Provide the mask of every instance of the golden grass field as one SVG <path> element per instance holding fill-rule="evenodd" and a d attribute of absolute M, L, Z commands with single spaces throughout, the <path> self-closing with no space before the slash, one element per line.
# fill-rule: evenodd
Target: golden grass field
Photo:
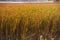
<path fill-rule="evenodd" d="M 6 4 L 8 3 L 3 4 L 5 3 L 0 3 L 0 40 L 40 40 L 40 35 L 47 36 L 47 38 L 46 36 L 47 40 L 49 40 L 47 39 L 51 40 L 51 37 L 54 37 L 55 39 L 56 40 L 60 40 L 60 4 L 54 3 L 49 4 L 51 3 L 44 3 L 46 4 L 42 3 L 34 3 L 36 4 L 32 3 L 29 3 L 25 4 L 27 3 L 23 4 L 25 3 L 18 4 L 20 3 L 13 4 L 15 3 L 11 4 L 13 3 L 8 4 L 10 3 Z M 44 36 L 43 38 L 45 38 Z"/>

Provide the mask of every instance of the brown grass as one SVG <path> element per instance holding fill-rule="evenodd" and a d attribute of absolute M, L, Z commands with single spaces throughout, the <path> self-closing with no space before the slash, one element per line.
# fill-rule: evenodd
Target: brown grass
<path fill-rule="evenodd" d="M 44 3 L 46 4 L 42 3 L 41 4 L 39 3 L 34 3 L 36 4 L 31 3 L 30 5 L 30 3 L 26 4 L 22 3 L 24 4 L 19 4 L 15 3 L 17 4 L 0 4 L 0 33 L 1 37 L 0 35 L 1 40 L 4 40 L 5 39 L 6 40 L 10 40 L 8 39 L 13 40 L 30 40 L 30 39 L 33 40 L 39 40 L 39 38 L 40 34 L 41 34 L 45 36 L 47 36 L 44 34 L 50 34 L 48 35 L 54 34 L 58 31 L 59 31 L 60 34 L 60 24 L 59 26 L 60 22 L 59 19 L 60 21 L 59 17 L 60 19 L 60 4 L 52 3 L 54 4 L 50 3 L 52 4 L 48 3 Z M 6 37 L 6 39 L 5 38 L 3 39 L 3 35 L 6 35 L 4 37 Z M 34 38 L 31 39 L 30 35 L 31 36 Z M 3 33 L 2 34 L 2 32 L 3 32 Z M 38 37 L 38 35 L 39 35 L 39 36 Z M 54 35 L 54 36 L 55 36 L 56 35 Z M 8 36 L 9 36 L 9 37 L 8 38 Z M 60 36 L 59 35 L 59 37 L 60 37 Z M 14 37 L 15 37 L 15 38 L 14 39 Z M 29 39 L 28 39 L 28 38 L 29 38 Z"/>

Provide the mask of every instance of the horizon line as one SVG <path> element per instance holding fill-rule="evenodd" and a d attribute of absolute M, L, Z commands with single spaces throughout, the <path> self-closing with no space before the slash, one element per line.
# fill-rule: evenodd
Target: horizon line
<path fill-rule="evenodd" d="M 54 3 L 54 1 L 37 1 L 31 2 L 27 1 L 27 2 L 26 1 L 24 2 L 12 1 L 0 1 L 0 3 L 49 3 Z"/>

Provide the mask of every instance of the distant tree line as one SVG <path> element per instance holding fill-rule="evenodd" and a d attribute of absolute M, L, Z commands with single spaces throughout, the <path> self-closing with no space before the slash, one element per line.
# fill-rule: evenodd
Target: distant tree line
<path fill-rule="evenodd" d="M 47 0 L 0 0 L 1 1 L 49 1 Z"/>

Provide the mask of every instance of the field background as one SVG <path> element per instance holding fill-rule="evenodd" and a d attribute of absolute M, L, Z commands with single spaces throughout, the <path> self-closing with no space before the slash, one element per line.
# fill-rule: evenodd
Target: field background
<path fill-rule="evenodd" d="M 0 3 L 0 40 L 45 40 L 43 39 L 52 40 L 54 38 L 56 40 L 60 40 L 60 4 L 56 3 L 12 3 L 14 4 L 10 3 L 7 3 L 3 4 L 5 3 Z M 41 39 L 41 34 L 43 36 Z"/>

